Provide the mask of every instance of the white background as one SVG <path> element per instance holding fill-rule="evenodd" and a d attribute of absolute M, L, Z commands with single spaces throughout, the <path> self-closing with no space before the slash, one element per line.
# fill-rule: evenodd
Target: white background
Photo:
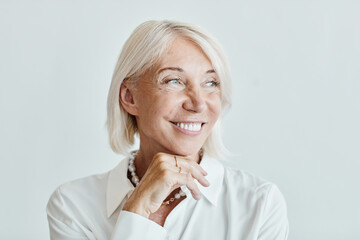
<path fill-rule="evenodd" d="M 233 106 L 224 123 L 224 142 L 235 155 L 231 164 L 261 176 L 277 184 L 287 200 L 290 224 L 290 240 L 315 239 L 319 240 L 360 239 L 360 195 L 359 191 L 360 129 L 360 1 L 316 1 L 271 1 L 267 0 L 225 1 L 86 1 L 0 1 L 0 157 L 1 161 L 0 188 L 0 239 L 49 239 L 45 209 L 49 196 L 59 184 L 92 174 L 104 172 L 115 166 L 123 158 L 111 152 L 105 127 L 107 94 L 114 66 L 123 44 L 134 28 L 143 21 L 153 19 L 173 19 L 197 23 L 215 35 L 225 48 L 231 64 L 233 81 Z"/>

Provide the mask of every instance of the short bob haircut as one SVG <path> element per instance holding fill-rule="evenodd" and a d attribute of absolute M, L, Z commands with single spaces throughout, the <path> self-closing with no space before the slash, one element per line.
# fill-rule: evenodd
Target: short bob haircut
<path fill-rule="evenodd" d="M 135 82 L 142 75 L 159 61 L 162 55 L 177 37 L 182 37 L 193 42 L 201 48 L 211 62 L 219 78 L 221 93 L 221 113 L 210 134 L 206 140 L 202 148 L 207 155 L 221 160 L 228 152 L 222 142 L 220 132 L 220 123 L 224 114 L 231 107 L 231 86 L 230 71 L 227 59 L 221 46 L 215 38 L 209 33 L 197 25 L 183 22 L 168 20 L 160 21 L 150 20 L 141 24 L 133 31 L 131 35 L 125 43 L 117 62 L 113 75 L 107 101 L 107 119 L 106 123 L 111 147 L 114 152 L 125 155 L 129 155 L 129 151 L 134 143 L 134 136 L 138 134 L 136 118 L 125 111 L 119 101 L 120 86 L 124 80 Z"/>

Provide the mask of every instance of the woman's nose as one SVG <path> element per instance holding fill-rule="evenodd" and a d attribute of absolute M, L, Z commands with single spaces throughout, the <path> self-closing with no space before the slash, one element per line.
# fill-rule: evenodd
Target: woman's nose
<path fill-rule="evenodd" d="M 200 113 L 204 111 L 206 106 L 205 104 L 205 100 L 200 90 L 198 89 L 192 89 L 194 90 L 187 91 L 187 99 L 184 101 L 183 106 L 183 107 L 185 110 L 197 113 Z"/>

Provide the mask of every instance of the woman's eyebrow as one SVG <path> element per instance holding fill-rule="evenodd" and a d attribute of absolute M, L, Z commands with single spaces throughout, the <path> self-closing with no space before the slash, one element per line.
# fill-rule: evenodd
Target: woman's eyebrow
<path fill-rule="evenodd" d="M 181 68 L 177 67 L 166 67 L 161 69 L 157 72 L 159 73 L 163 72 L 161 71 L 169 70 L 183 72 L 185 71 Z"/>
<path fill-rule="evenodd" d="M 158 72 L 159 75 L 162 71 L 169 70 L 181 72 L 183 72 L 185 71 L 181 68 L 177 67 L 167 67 L 160 69 Z M 215 73 L 217 72 L 213 69 L 209 69 L 211 70 L 207 70 L 206 73 Z"/>

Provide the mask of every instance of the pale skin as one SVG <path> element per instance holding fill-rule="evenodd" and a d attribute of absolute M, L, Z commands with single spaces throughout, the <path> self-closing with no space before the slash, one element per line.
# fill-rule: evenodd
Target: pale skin
<path fill-rule="evenodd" d="M 186 196 L 180 198 L 168 205 L 162 205 L 163 201 L 170 199 L 180 190 L 180 186 L 186 186 L 190 191 L 194 199 L 199 200 L 202 196 L 195 182 L 197 181 L 206 188 L 211 184 L 204 177 L 208 174 L 199 166 L 200 158 L 198 153 L 210 133 L 213 126 L 218 118 L 221 108 L 220 88 L 218 77 L 214 70 L 210 61 L 197 45 L 183 38 L 177 38 L 162 57 L 160 62 L 153 69 L 149 69 L 137 82 L 133 83 L 124 82 L 121 86 L 119 99 L 122 106 L 128 113 L 136 117 L 140 138 L 140 147 L 135 160 L 136 174 L 142 179 L 122 209 L 133 212 L 154 221 L 163 226 L 167 216 Z M 180 123 L 187 124 L 201 124 L 201 129 L 187 130 L 180 127 Z M 179 168 L 175 166 L 175 155 L 181 170 L 179 174 Z"/>

